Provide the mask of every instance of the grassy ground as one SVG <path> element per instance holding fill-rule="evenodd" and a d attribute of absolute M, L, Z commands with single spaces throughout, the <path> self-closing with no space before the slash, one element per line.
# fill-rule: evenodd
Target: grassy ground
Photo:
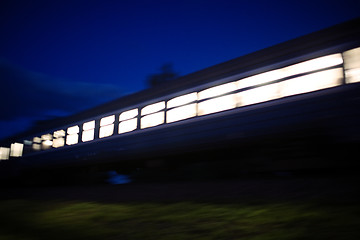
<path fill-rule="evenodd" d="M 34 200 L 21 200 L 0 200 L 0 239 L 85 239 L 141 239 L 168 240 L 201 239 L 252 239 L 280 239 L 360 239 L 360 205 L 353 203 L 348 203 L 344 205 L 340 203 L 326 204 L 326 205 L 309 201 L 295 202 L 295 201 L 264 203 L 257 202 L 231 203 L 178 202 L 174 203 L 142 203 L 138 202 L 126 203 L 105 203 L 80 201 Z"/>

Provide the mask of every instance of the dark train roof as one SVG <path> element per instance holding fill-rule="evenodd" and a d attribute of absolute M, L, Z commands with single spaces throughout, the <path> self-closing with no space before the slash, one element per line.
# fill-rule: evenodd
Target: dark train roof
<path fill-rule="evenodd" d="M 294 58 L 346 43 L 354 43 L 354 45 L 358 45 L 360 41 L 360 17 L 353 20 L 291 40 L 276 45 L 265 49 L 230 60 L 178 78 L 155 87 L 151 88 L 126 96 L 70 116 L 41 122 L 29 130 L 11 138 L 14 139 L 20 139 L 27 136 L 48 130 L 57 128 L 93 117 L 111 112 L 154 99 L 204 84 L 236 74 L 245 72 L 259 68 L 263 68 L 269 65 L 289 59 Z"/>

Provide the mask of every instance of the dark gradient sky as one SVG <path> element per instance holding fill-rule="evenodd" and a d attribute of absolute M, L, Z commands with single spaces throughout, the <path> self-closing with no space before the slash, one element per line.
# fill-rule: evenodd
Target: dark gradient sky
<path fill-rule="evenodd" d="M 255 1 L 204 0 L 180 1 L 151 1 L 121 0 L 116 1 L 102 0 L 95 1 L 71 0 L 32 1 L 4 0 L 0 2 L 0 71 L 1 91 L 0 138 L 25 129 L 32 121 L 70 114 L 146 88 L 146 77 L 157 72 L 164 63 L 171 62 L 177 72 L 183 75 L 289 40 L 360 16 L 360 4 L 358 0 L 329 1 Z"/>

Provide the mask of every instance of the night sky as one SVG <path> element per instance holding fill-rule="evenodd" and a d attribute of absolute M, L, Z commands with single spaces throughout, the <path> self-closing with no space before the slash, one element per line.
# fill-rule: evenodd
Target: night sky
<path fill-rule="evenodd" d="M 153 0 L 149 1 L 123 0 L 114 1 L 104 0 L 93 1 L 71 0 L 22 1 L 16 0 L 1 0 L 0 7 L 0 95 L 1 100 L 0 121 L 0 139 L 25 129 L 34 121 L 72 114 L 122 96 L 148 88 L 146 80 L 149 75 L 158 73 L 161 66 L 166 63 L 172 63 L 175 71 L 182 76 L 222 62 L 331 26 L 360 16 L 360 0 L 326 1 L 307 0 L 297 1 L 237 1 L 221 0 L 163 1 Z"/>

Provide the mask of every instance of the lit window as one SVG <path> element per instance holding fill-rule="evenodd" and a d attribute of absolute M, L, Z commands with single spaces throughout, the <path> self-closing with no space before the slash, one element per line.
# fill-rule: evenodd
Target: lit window
<path fill-rule="evenodd" d="M 161 102 L 160 102 L 148 105 L 143 108 L 142 107 L 141 114 L 141 115 L 145 115 L 157 112 L 164 109 L 165 107 L 165 102 L 163 101 Z"/>
<path fill-rule="evenodd" d="M 360 82 L 360 48 L 357 48 L 350 50 L 343 53 L 344 59 L 345 73 L 346 79 L 346 83 L 351 83 Z"/>
<path fill-rule="evenodd" d="M 91 121 L 90 121 L 83 124 L 82 141 L 83 142 L 90 141 L 94 139 L 95 120 Z"/>
<path fill-rule="evenodd" d="M 12 145 L 11 143 L 10 152 L 10 156 L 15 157 L 21 157 L 23 152 L 23 144 L 19 143 L 13 143 Z"/>
<path fill-rule="evenodd" d="M 128 132 L 136 130 L 137 126 L 137 123 L 138 109 L 133 109 L 121 113 L 119 117 L 120 123 L 119 122 L 118 132 L 119 134 Z"/>
<path fill-rule="evenodd" d="M 161 102 L 160 102 L 145 106 L 141 111 L 142 116 L 143 115 L 147 115 L 141 118 L 141 127 L 142 129 L 145 128 L 156 126 L 164 123 L 165 118 L 164 115 L 165 102 L 163 101 Z"/>
<path fill-rule="evenodd" d="M 102 138 L 107 137 L 113 135 L 114 129 L 114 127 L 115 115 L 110 115 L 112 116 L 105 117 L 100 120 L 100 125 L 99 138 Z"/>
<path fill-rule="evenodd" d="M 35 151 L 41 150 L 41 138 L 39 137 L 34 137 L 33 140 L 33 144 L 32 146 L 33 150 L 37 150 Z"/>
<path fill-rule="evenodd" d="M 286 77 L 283 69 L 276 69 L 278 70 L 274 70 L 267 72 L 266 72 L 252 76 L 242 79 L 237 82 L 239 90 L 240 89 L 241 89 L 257 85 L 265 84 L 266 83 L 276 80 Z"/>
<path fill-rule="evenodd" d="M 183 105 L 188 103 L 193 102 L 197 100 L 197 93 L 195 92 L 193 93 L 192 93 L 180 96 L 172 99 L 167 102 L 167 108 L 171 108 Z"/>
<path fill-rule="evenodd" d="M 50 134 L 44 134 L 46 135 L 42 135 L 41 137 L 42 143 L 42 147 L 40 147 L 44 150 L 51 148 L 51 147 L 53 143 L 52 139 L 52 135 Z"/>
<path fill-rule="evenodd" d="M 280 97 L 279 92 L 279 84 L 271 84 L 263 86 L 262 86 L 238 93 L 239 100 L 240 102 L 240 106 L 243 106 L 271 100 L 275 99 Z"/>
<path fill-rule="evenodd" d="M 164 112 L 162 111 L 160 112 L 148 115 L 145 116 L 141 118 L 141 127 L 142 129 L 145 128 L 156 126 L 164 123 Z"/>
<path fill-rule="evenodd" d="M 59 131 L 55 131 L 53 135 L 53 147 L 56 148 L 64 146 L 65 143 L 64 139 L 65 135 L 65 131 L 63 130 L 57 130 Z"/>
<path fill-rule="evenodd" d="M 8 160 L 9 158 L 10 152 L 10 148 L 0 147 L 0 160 Z"/>
<path fill-rule="evenodd" d="M 76 124 L 76 126 L 70 127 L 67 129 L 67 133 L 68 135 L 66 137 L 66 144 L 69 145 L 77 144 L 78 142 L 78 138 L 79 128 Z"/>
<path fill-rule="evenodd" d="M 222 111 L 234 108 L 237 106 L 237 102 L 238 102 L 236 94 L 232 94 L 228 95 L 212 99 L 201 102 L 198 105 L 198 115 L 204 115 L 208 114 Z"/>
<path fill-rule="evenodd" d="M 197 108 L 196 103 L 192 103 L 194 104 L 191 104 L 175 108 L 172 109 L 167 111 L 167 118 L 166 118 L 168 123 L 177 121 L 193 117 L 195 117 L 197 113 Z"/>
<path fill-rule="evenodd" d="M 340 85 L 343 75 L 342 68 L 337 68 L 335 69 L 327 70 L 303 76 L 288 80 L 281 83 L 281 95 L 282 97 L 299 94 L 319 90 L 336 86 Z"/>
<path fill-rule="evenodd" d="M 235 82 L 232 82 L 228 83 L 213 87 L 206 89 L 198 93 L 198 99 L 200 100 L 208 98 L 214 97 L 237 90 L 237 83 Z"/>

